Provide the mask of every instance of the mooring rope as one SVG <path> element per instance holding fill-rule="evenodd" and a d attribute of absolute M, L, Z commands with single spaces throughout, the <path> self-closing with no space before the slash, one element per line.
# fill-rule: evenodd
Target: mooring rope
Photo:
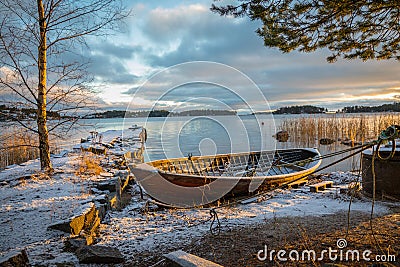
<path fill-rule="evenodd" d="M 395 139 L 399 137 L 400 127 L 399 125 L 393 125 L 389 127 L 386 130 L 382 131 L 379 137 L 377 147 L 375 151 L 377 158 L 381 160 L 387 160 L 392 159 L 394 155 L 396 150 L 396 144 Z M 387 157 L 382 157 L 380 153 L 380 146 L 388 141 L 392 141 L 391 151 Z"/>
<path fill-rule="evenodd" d="M 212 235 L 219 235 L 221 231 L 221 224 L 219 220 L 218 215 L 214 208 L 212 209 L 210 209 L 210 214 L 212 221 L 210 225 L 210 231 Z M 216 220 L 217 221 L 217 225 L 214 229 L 213 226 Z M 215 229 L 217 229 L 217 232 L 215 232 Z"/>

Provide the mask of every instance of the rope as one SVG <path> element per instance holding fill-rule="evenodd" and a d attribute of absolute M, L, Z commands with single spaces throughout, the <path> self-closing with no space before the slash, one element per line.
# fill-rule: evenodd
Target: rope
<path fill-rule="evenodd" d="M 309 158 L 304 160 L 296 161 L 292 163 L 283 164 L 277 165 L 273 165 L 279 167 L 285 166 L 298 165 L 304 163 L 308 163 L 321 160 L 324 159 L 336 156 L 359 149 L 364 148 L 360 151 L 362 151 L 373 146 L 373 145 L 377 144 L 377 141 L 373 141 L 360 145 L 356 146 L 346 149 L 339 151 L 334 152 L 316 157 L 312 158 Z"/>
<path fill-rule="evenodd" d="M 226 204 L 223 204 L 213 209 L 218 209 L 220 208 L 232 206 L 244 201 L 257 197 L 264 196 L 268 194 L 277 189 L 281 189 L 285 188 L 288 184 L 301 180 L 308 176 L 323 170 L 332 166 L 338 163 L 356 155 L 369 148 L 373 146 L 374 144 L 370 143 L 372 144 L 365 145 L 364 147 L 357 151 L 343 158 L 329 164 L 325 166 L 319 168 L 312 172 L 295 179 L 282 184 L 270 190 L 259 193 L 256 194 L 245 198 L 242 198 Z"/>
<path fill-rule="evenodd" d="M 210 214 L 212 221 L 210 225 L 210 231 L 212 235 L 216 236 L 220 234 L 221 230 L 221 225 L 219 220 L 218 215 L 215 209 L 215 208 L 211 209 L 210 210 Z M 214 229 L 213 226 L 216 220 L 217 221 L 217 225 Z M 217 232 L 215 232 L 215 229 L 217 229 Z"/>
<path fill-rule="evenodd" d="M 400 127 L 399 125 L 392 125 L 385 130 L 380 133 L 376 150 L 374 154 L 378 159 L 383 160 L 388 160 L 390 159 L 394 156 L 396 148 L 396 144 L 395 139 L 399 137 Z M 380 153 L 380 146 L 385 143 L 389 141 L 390 139 L 392 144 L 391 149 L 391 151 L 387 157 L 382 157 Z"/>

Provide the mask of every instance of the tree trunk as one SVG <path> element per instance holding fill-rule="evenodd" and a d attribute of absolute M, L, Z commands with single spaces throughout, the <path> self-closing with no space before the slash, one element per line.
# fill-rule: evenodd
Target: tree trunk
<path fill-rule="evenodd" d="M 47 127 L 47 102 L 46 98 L 47 82 L 46 74 L 47 70 L 47 60 L 46 56 L 47 52 L 46 35 L 46 24 L 45 13 L 43 4 L 42 0 L 37 0 L 39 18 L 40 32 L 40 43 L 38 47 L 38 68 L 39 74 L 38 89 L 37 106 L 38 104 L 37 113 L 37 122 L 39 138 L 39 148 L 41 167 L 42 170 L 51 171 L 52 169 L 52 165 L 50 160 L 49 137 L 49 133 Z"/>

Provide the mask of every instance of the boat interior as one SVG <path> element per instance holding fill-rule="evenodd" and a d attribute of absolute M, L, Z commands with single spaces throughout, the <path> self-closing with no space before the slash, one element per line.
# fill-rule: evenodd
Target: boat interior
<path fill-rule="evenodd" d="M 152 161 L 147 163 L 161 171 L 159 172 L 178 174 L 206 176 L 228 176 L 241 177 L 270 176 L 295 173 L 313 167 L 316 163 L 315 158 L 320 155 L 316 150 L 308 149 L 291 149 L 287 150 L 264 151 L 245 153 L 223 154 L 211 156 L 189 156 L 186 158 L 178 158 Z"/>

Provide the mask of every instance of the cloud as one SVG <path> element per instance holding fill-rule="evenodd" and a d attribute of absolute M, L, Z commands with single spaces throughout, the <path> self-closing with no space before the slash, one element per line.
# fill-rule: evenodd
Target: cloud
<path fill-rule="evenodd" d="M 143 47 L 137 45 L 119 44 L 111 43 L 110 40 L 109 40 L 104 42 L 98 43 L 90 47 L 96 52 L 94 53 L 99 53 L 103 55 L 107 55 L 111 57 L 115 57 L 121 59 L 130 59 L 134 58 L 135 54 L 143 52 Z"/>
<path fill-rule="evenodd" d="M 90 69 L 98 80 L 110 86 L 108 95 L 115 94 L 113 102 L 118 102 L 118 98 L 127 102 L 127 96 L 132 96 L 146 79 L 158 71 L 180 63 L 199 60 L 220 62 L 236 68 L 251 78 L 260 88 L 273 107 L 288 104 L 319 104 L 323 106 L 341 106 L 345 103 L 394 101 L 400 87 L 400 64 L 395 61 L 372 61 L 368 62 L 340 60 L 333 64 L 328 64 L 325 58 L 331 54 L 325 49 L 308 54 L 296 52 L 284 54 L 277 50 L 264 47 L 263 40 L 256 35 L 255 31 L 259 23 L 243 18 L 222 17 L 209 11 L 210 2 L 205 0 L 177 1 L 152 1 L 133 5 L 134 16 L 129 20 L 130 32 L 112 39 L 97 42 L 90 52 L 93 62 Z M 199 87 L 193 86 L 175 90 L 169 94 L 163 105 L 179 105 L 191 97 L 201 96 L 205 93 L 219 97 L 232 104 L 236 102 L 225 92 L 213 87 Z M 177 77 L 170 76 L 156 84 L 147 84 L 147 91 L 140 96 L 141 108 L 150 103 Z M 199 75 L 194 68 L 174 74 L 179 76 L 195 77 Z M 223 77 L 234 85 L 237 77 Z M 224 75 L 220 73 L 203 73 L 212 79 L 212 75 Z M 120 84 L 122 89 L 115 91 Z"/>
<path fill-rule="evenodd" d="M 234 58 L 246 53 L 246 51 L 260 51 L 263 55 L 265 50 L 260 39 L 254 33 L 254 29 L 255 23 L 247 20 L 222 17 L 210 12 L 208 5 L 198 5 L 180 6 L 173 8 L 158 8 L 151 11 L 143 27 L 143 33 L 156 48 L 153 53 L 148 56 L 148 60 L 151 65 L 166 67 L 188 61 L 200 60 L 215 61 L 225 63 L 232 62 Z"/>
<path fill-rule="evenodd" d="M 89 66 L 89 70 L 93 75 L 97 82 L 115 84 L 132 84 L 138 81 L 138 77 L 130 72 L 123 60 L 121 60 L 128 56 L 123 53 L 124 52 L 119 52 L 114 45 L 114 50 L 110 49 L 110 54 L 104 53 L 100 50 L 93 50 Z M 132 54 L 134 49 L 129 49 L 125 48 L 124 50 L 128 50 Z M 100 47 L 100 49 L 104 49 L 104 47 Z M 109 47 L 109 44 L 104 45 Z M 121 53 L 122 57 L 119 57 Z"/>

